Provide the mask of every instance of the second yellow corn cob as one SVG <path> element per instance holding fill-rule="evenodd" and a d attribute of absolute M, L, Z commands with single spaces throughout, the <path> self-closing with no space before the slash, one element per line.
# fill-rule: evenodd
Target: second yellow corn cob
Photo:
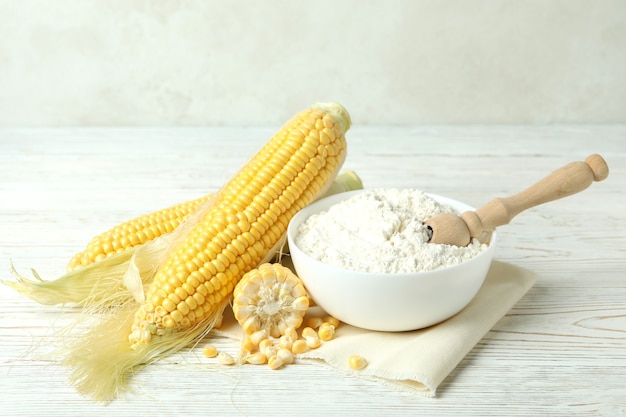
<path fill-rule="evenodd" d="M 126 221 L 95 237 L 89 242 L 84 250 L 73 256 L 67 266 L 67 271 L 73 271 L 145 243 L 165 234 L 169 233 L 176 229 L 186 218 L 211 197 L 210 193 L 209 195 L 189 201 Z"/>
<path fill-rule="evenodd" d="M 211 194 L 170 207 L 137 217 L 122 223 L 94 237 L 83 250 L 75 255 L 68 264 L 66 274 L 54 280 L 43 280 L 33 271 L 34 279 L 27 278 L 18 274 L 12 264 L 10 269 L 18 281 L 1 281 L 25 296 L 45 305 L 50 305 L 72 303 L 86 305 L 103 302 L 111 305 L 123 302 L 123 298 L 132 296 L 124 286 L 122 279 L 136 250 L 145 244 L 172 232 L 214 195 Z M 347 171 L 338 175 L 325 195 L 363 188 L 359 177 L 353 171 Z M 143 274 L 142 285 L 148 284 L 149 275 Z"/>

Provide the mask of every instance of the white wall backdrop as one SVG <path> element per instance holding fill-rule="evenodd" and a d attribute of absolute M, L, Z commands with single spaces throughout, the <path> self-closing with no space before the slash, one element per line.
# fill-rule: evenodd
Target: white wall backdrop
<path fill-rule="evenodd" d="M 318 0 L 314 1 L 142 0 L 0 0 L 0 126 L 131 125 L 162 126 L 193 125 L 275 125 L 316 101 L 337 100 L 346 106 L 357 124 L 533 123 L 626 123 L 626 0 Z"/>

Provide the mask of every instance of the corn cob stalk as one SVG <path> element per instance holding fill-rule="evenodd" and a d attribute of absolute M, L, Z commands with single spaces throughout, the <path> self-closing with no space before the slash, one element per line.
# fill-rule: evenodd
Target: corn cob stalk
<path fill-rule="evenodd" d="M 97 303 L 104 303 L 108 306 L 123 303 L 125 298 L 132 296 L 136 299 L 143 300 L 143 288 L 134 288 L 129 292 L 123 278 L 136 251 L 142 248 L 145 244 L 158 238 L 164 238 L 163 245 L 167 244 L 167 236 L 211 198 L 213 193 L 171 207 L 137 217 L 118 225 L 94 237 L 83 250 L 75 255 L 67 265 L 68 272 L 55 280 L 44 280 L 32 269 L 34 280 L 18 274 L 12 263 L 9 268 L 18 281 L 1 281 L 6 285 L 39 303 L 46 305 L 69 304 L 91 305 Z M 337 176 L 325 195 L 363 188 L 359 177 L 352 171 L 345 171 Z M 142 287 L 149 283 L 153 266 L 150 262 L 144 262 L 145 266 L 140 273 Z M 144 255 L 135 258 L 148 259 Z M 135 268 L 140 269 L 135 261 Z"/>
<path fill-rule="evenodd" d="M 72 368 L 71 379 L 80 391 L 98 400 L 111 400 L 125 387 L 128 378 L 137 368 L 185 346 L 211 330 L 231 298 L 234 287 L 245 273 L 272 258 L 278 248 L 284 244 L 284 236 L 288 223 L 295 213 L 325 192 L 341 167 L 346 155 L 345 133 L 350 125 L 350 117 L 342 106 L 332 103 L 316 105 L 293 118 L 260 151 L 197 215 L 197 221 L 187 223 L 178 229 L 148 289 L 145 302 L 140 304 L 130 302 L 101 324 L 93 327 L 68 353 L 65 363 Z"/>

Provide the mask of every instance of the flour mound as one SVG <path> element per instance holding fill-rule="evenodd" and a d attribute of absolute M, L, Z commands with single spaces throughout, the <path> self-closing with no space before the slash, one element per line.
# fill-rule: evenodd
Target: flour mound
<path fill-rule="evenodd" d="M 305 253 L 322 262 L 346 269 L 366 272 L 387 273 L 404 273 L 435 270 L 460 263 L 473 257 L 485 250 L 487 246 L 474 239 L 467 247 L 461 247 L 429 243 L 426 227 L 422 224 L 424 220 L 442 213 L 457 213 L 452 207 L 439 203 L 418 189 L 368 189 L 331 207 L 327 210 L 311 216 L 298 228 L 295 238 L 296 245 Z"/>

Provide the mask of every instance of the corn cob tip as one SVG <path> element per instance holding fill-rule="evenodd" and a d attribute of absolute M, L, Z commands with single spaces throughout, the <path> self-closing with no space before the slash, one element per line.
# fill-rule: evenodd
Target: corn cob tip
<path fill-rule="evenodd" d="M 334 102 L 325 102 L 323 103 L 317 103 L 313 105 L 314 108 L 318 108 L 331 116 L 339 126 L 344 134 L 348 131 L 351 126 L 351 118 L 348 112 L 345 107 L 338 103 Z"/>

